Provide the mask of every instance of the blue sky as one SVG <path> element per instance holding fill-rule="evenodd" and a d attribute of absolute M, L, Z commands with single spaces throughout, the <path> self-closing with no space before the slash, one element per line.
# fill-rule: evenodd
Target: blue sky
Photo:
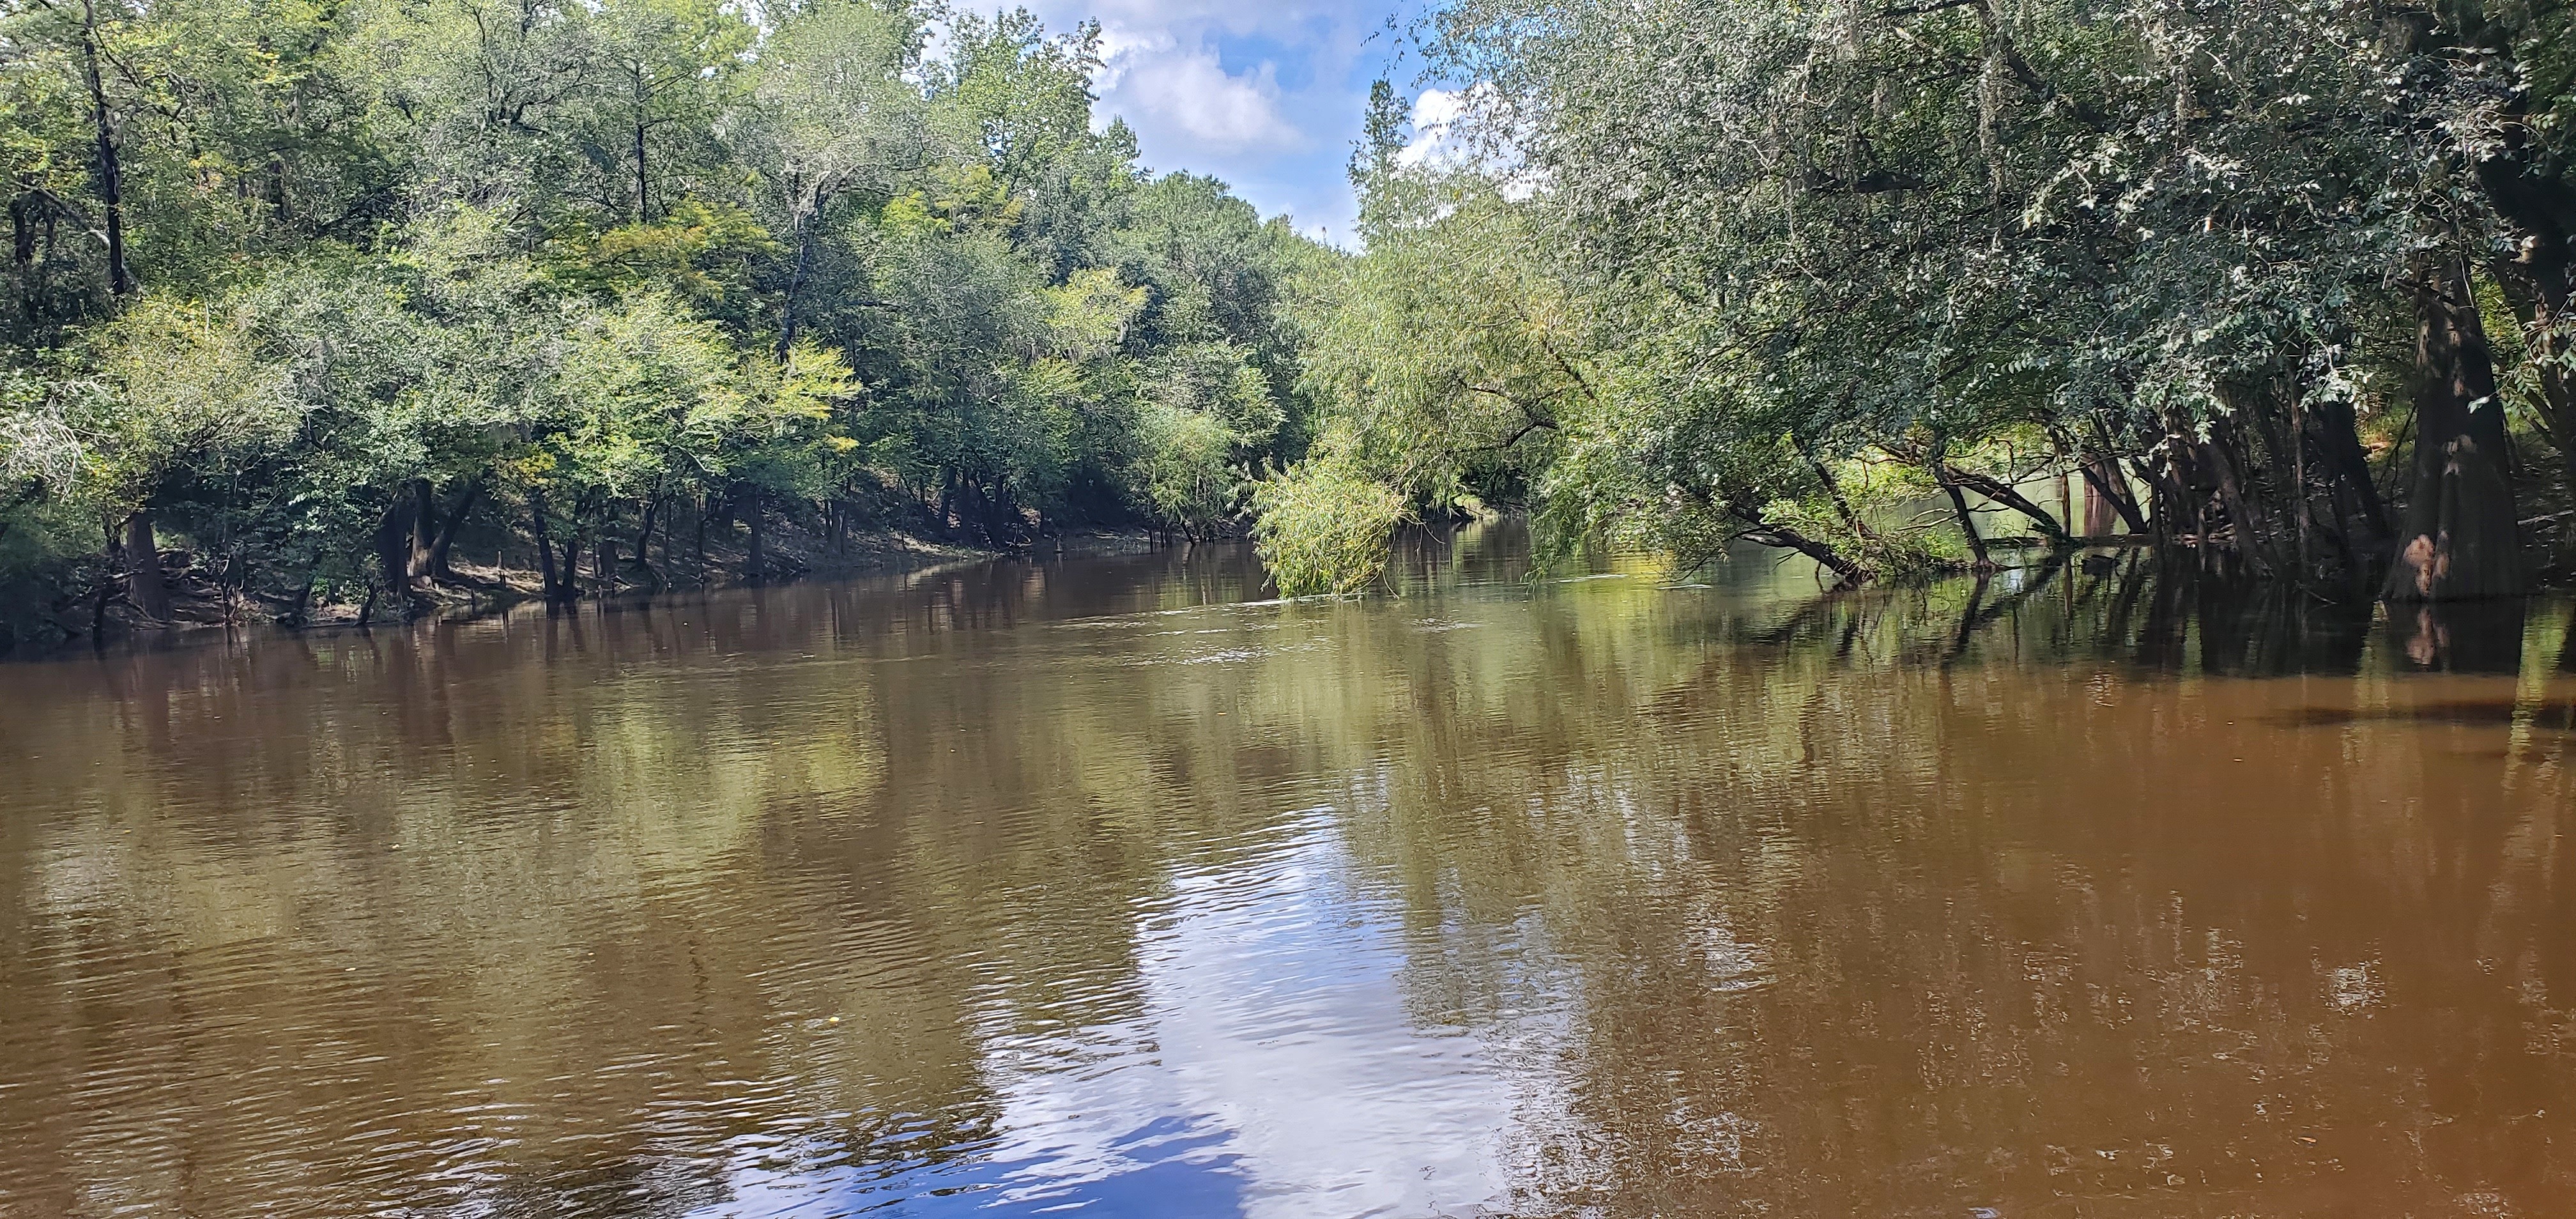
<path fill-rule="evenodd" d="M 1356 207 L 1343 172 L 1372 80 L 1384 75 L 1409 93 L 1418 61 L 1395 58 L 1396 33 L 1386 28 L 1398 0 L 1022 0 L 1054 30 L 1067 30 L 1088 16 L 1102 22 L 1108 64 L 1099 81 L 1102 113 L 1123 117 L 1138 134 L 1145 163 L 1158 171 L 1184 169 L 1223 178 L 1267 216 L 1288 212 L 1302 231 L 1348 244 Z"/>

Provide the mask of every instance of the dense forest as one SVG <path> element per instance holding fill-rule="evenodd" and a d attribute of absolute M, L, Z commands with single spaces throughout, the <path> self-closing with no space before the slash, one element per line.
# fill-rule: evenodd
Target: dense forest
<path fill-rule="evenodd" d="M 893 0 L 749 6 L 717 0 L 10 0 L 0 7 L 0 131 L 13 241 L 0 324 L 0 624 L 9 639 L 58 638 L 188 618 L 414 615 L 457 587 L 558 597 L 795 575 L 874 535 L 1007 550 L 1083 524 L 1253 535 L 1284 593 L 1371 587 L 1402 523 L 1526 509 L 1552 546 L 1653 549 L 1690 568 L 1746 541 L 1802 552 L 1843 582 L 1994 566 L 2004 545 L 2152 544 L 2167 563 L 2347 601 L 2509 596 L 2564 569 L 2576 455 L 2576 178 L 2568 157 L 2576 78 L 2563 9 L 2511 0 L 2403 4 L 2125 1 L 1449 0 L 1406 38 L 1455 116 L 1418 115 L 1382 83 L 1352 161 L 1361 249 L 1333 252 L 1198 175 L 1147 171 L 1129 130 L 1094 113 L 1100 34 Z"/>
<path fill-rule="evenodd" d="M 1337 265 L 1306 341 L 1307 382 L 1329 405 L 1312 458 L 1260 491 L 1262 535 L 1286 585 L 1314 589 L 1366 584 L 1390 522 L 1464 501 L 1529 503 L 1560 544 L 1604 538 L 1698 562 L 1737 542 L 1801 550 L 1843 580 L 1996 564 L 1991 540 L 2063 546 L 2111 534 L 2154 543 L 2169 568 L 2287 584 L 2332 601 L 2441 600 L 2515 594 L 2560 569 L 2576 423 L 2569 312 L 2576 191 L 2568 157 L 2576 65 L 2565 6 L 2499 0 L 2375 3 L 2292 0 L 1452 0 L 1429 17 L 1419 42 L 1457 117 L 1408 139 L 1393 91 L 1380 92 L 1358 160 L 1366 255 Z"/>
<path fill-rule="evenodd" d="M 1252 474 L 1303 451 L 1300 377 L 1280 309 L 1288 278 L 1327 253 L 1204 177 L 1146 172 L 1129 129 L 1093 116 L 1098 29 L 1051 35 L 1025 14 L 953 15 L 895 0 L 754 8 L 711 0 L 351 0 L 16 0 L 6 6 L 0 132 L 14 241 L 0 320 L 9 356 L 0 434 L 0 599 L 21 640 L 196 615 L 310 617 L 326 602 L 401 616 L 457 584 L 497 591 L 504 571 L 537 572 L 547 596 L 785 575 L 871 529 L 1004 549 L 1068 522 L 1144 523 L 1186 534 L 1228 528 Z"/>

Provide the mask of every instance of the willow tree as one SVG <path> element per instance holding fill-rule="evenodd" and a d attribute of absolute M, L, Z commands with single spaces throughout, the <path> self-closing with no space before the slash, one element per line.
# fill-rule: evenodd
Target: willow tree
<path fill-rule="evenodd" d="M 1433 59 L 1469 106 L 1458 128 L 1487 172 L 1518 185 L 1555 277 L 1617 322 L 1589 336 L 1603 364 L 1654 390 L 1613 406 L 1597 466 L 1627 476 L 1555 480 L 1604 520 L 1704 513 L 1690 470 L 1777 470 L 1765 450 L 1794 447 L 1827 483 L 1836 459 L 1905 459 L 1953 494 L 1972 486 L 2061 535 L 2065 525 L 2011 492 L 2011 470 L 1980 472 L 1965 457 L 2029 437 L 2115 494 L 2148 487 L 2140 525 L 2263 576 L 2358 584 L 2388 558 L 2392 540 L 2354 426 L 2360 413 L 2412 414 L 2418 457 L 2392 595 L 2455 598 L 2515 590 L 2523 578 L 2491 359 L 2472 300 L 2482 260 L 2517 234 L 2481 182 L 2510 123 L 2517 86 L 2442 13 L 2253 2 L 2175 8 L 2116 0 L 1956 1 L 1911 5 L 1461 0 L 1433 17 Z M 1770 473 L 1754 484 L 1787 495 L 1793 479 Z"/>

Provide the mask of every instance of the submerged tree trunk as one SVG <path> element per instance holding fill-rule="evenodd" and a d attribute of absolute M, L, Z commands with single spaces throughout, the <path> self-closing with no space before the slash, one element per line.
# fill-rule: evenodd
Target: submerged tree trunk
<path fill-rule="evenodd" d="M 2414 286 L 2418 329 L 2415 446 L 2408 509 L 2384 592 L 2391 601 L 2443 601 L 2514 595 L 2525 591 L 2528 581 L 2520 549 L 2515 493 L 2506 464 L 2504 409 L 2496 394 L 2492 358 L 2464 268 L 2452 263 Z"/>
<path fill-rule="evenodd" d="M 154 524 L 149 510 L 135 512 L 126 522 L 124 547 L 128 577 L 128 597 L 144 615 L 156 622 L 167 622 L 171 615 L 171 603 L 161 567 Z"/>

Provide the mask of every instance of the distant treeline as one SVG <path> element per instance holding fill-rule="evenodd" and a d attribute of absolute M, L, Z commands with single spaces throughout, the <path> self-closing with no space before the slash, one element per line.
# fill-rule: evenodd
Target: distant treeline
<path fill-rule="evenodd" d="M 336 4 L 186 0 L 16 0 L 0 5 L 0 145 L 12 238 L 0 318 L 0 624 L 19 638 L 171 617 L 176 586 L 289 616 L 322 598 L 402 610 L 453 577 L 459 532 L 561 596 L 678 578 L 653 559 L 718 539 L 760 576 L 762 524 L 836 534 L 857 524 L 1006 547 L 1067 521 L 1143 522 L 1190 534 L 1234 528 L 1251 478 L 1303 454 L 1310 415 L 1281 308 L 1291 275 L 1335 257 L 1201 176 L 1148 174 L 1127 127 L 1093 122 L 1097 27 L 1052 37 L 1023 12 L 984 19 L 894 0 L 750 6 L 710 0 L 359 0 Z"/>
<path fill-rule="evenodd" d="M 1805 552 L 1845 580 L 1994 562 L 1986 538 L 2008 534 L 2060 545 L 2106 531 L 2156 541 L 2165 557 L 2338 599 L 2460 599 L 2512 594 L 2567 564 L 2569 480 L 2575 470 L 2576 50 L 2566 6 L 2494 0 L 2383 3 L 2118 0 L 1445 0 L 1418 31 L 1446 107 L 1408 112 L 1381 88 L 1358 162 L 1366 255 L 1328 268 L 1304 360 L 1328 411 L 1313 455 L 1260 492 L 1262 542 L 1290 589 L 1356 588 L 1374 578 L 1389 522 L 1464 501 L 1529 503 L 1561 546 L 1605 538 L 1700 562 L 1741 538 Z M 2092 510 L 2072 517 L 2048 481 L 2081 483 Z"/>

